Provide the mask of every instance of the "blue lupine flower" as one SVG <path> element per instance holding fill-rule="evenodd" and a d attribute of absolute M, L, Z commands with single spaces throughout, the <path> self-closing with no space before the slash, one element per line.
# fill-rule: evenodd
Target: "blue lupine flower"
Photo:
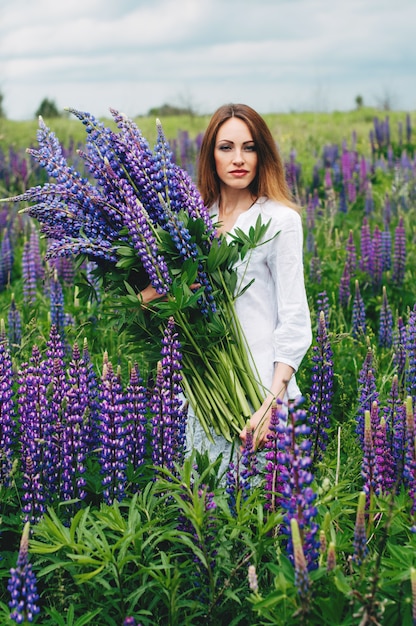
<path fill-rule="evenodd" d="M 403 283 L 405 275 L 406 263 L 406 236 L 403 217 L 401 217 L 395 231 L 394 255 L 393 259 L 392 282 L 397 286 L 401 286 Z"/>
<path fill-rule="evenodd" d="M 366 533 L 365 520 L 366 492 L 361 492 L 359 496 L 354 533 L 354 550 L 352 558 L 353 562 L 360 566 L 363 562 L 368 553 L 367 538 Z"/>
<path fill-rule="evenodd" d="M 313 353 L 312 360 L 313 364 L 310 403 L 308 418 L 308 422 L 311 426 L 311 432 L 312 450 L 311 454 L 313 466 L 322 458 L 322 455 L 326 448 L 326 443 L 328 439 L 328 431 L 330 424 L 330 418 L 332 410 L 333 384 L 334 373 L 333 366 L 333 355 L 327 331 L 324 313 L 322 310 L 320 315 L 316 345 L 312 347 Z"/>
<path fill-rule="evenodd" d="M 14 294 L 12 294 L 11 301 L 8 314 L 8 337 L 10 348 L 12 352 L 20 347 L 22 338 L 21 317 L 19 310 L 17 309 Z"/>
<path fill-rule="evenodd" d="M 112 365 L 105 357 L 100 392 L 100 440 L 101 450 L 99 460 L 101 467 L 103 491 L 103 496 L 106 503 L 110 504 L 115 500 L 121 501 L 125 495 L 127 456 L 126 448 L 127 432 L 127 420 L 125 414 L 125 398 L 119 372 L 114 373 Z"/>
<path fill-rule="evenodd" d="M 387 292 L 385 286 L 383 286 L 383 294 L 382 305 L 380 311 L 380 317 L 378 339 L 378 346 L 386 348 L 391 348 L 393 341 L 393 316 L 391 308 L 388 302 L 387 296 Z"/>
<path fill-rule="evenodd" d="M 365 307 L 363 299 L 360 292 L 358 280 L 355 280 L 355 290 L 353 303 L 352 316 L 352 326 L 351 333 L 353 337 L 358 337 L 366 334 L 366 318 Z"/>
<path fill-rule="evenodd" d="M 18 624 L 29 622 L 33 622 L 33 617 L 41 611 L 37 603 L 39 599 L 36 577 L 29 562 L 28 551 L 30 524 L 26 521 L 22 534 L 16 568 L 10 570 L 11 576 L 8 583 L 8 590 L 11 596 L 11 601 L 8 603 L 11 610 L 10 618 Z"/>
<path fill-rule="evenodd" d="M 8 487 L 10 479 L 10 474 L 12 467 L 12 447 L 15 442 L 15 421 L 14 394 L 13 389 L 14 379 L 11 355 L 6 341 L 0 341 L 0 405 L 1 409 L 0 414 L 0 482 Z"/>
<path fill-rule="evenodd" d="M 358 381 L 359 386 L 358 393 L 357 422 L 356 431 L 360 441 L 362 447 L 364 443 L 365 413 L 366 411 L 370 412 L 374 401 L 377 401 L 379 395 L 376 386 L 376 374 L 374 364 L 374 355 L 372 349 L 368 348 L 366 356 L 359 374 Z"/>

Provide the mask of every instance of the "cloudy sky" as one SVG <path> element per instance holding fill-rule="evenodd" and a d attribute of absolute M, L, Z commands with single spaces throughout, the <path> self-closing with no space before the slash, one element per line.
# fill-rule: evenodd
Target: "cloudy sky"
<path fill-rule="evenodd" d="M 0 89 L 6 114 L 9 119 L 31 119 L 45 96 L 55 102 L 60 111 L 69 106 L 88 111 L 97 116 L 107 115 L 109 107 L 117 108 L 130 116 L 147 113 L 149 109 L 165 103 L 192 107 L 197 113 L 209 113 L 225 102 L 246 102 L 263 113 L 308 110 L 344 110 L 354 108 L 356 95 L 361 95 L 367 105 L 379 105 L 388 99 L 393 108 L 409 111 L 416 109 L 416 48 L 415 44 L 416 0 L 47 0 L 0 0 Z"/>

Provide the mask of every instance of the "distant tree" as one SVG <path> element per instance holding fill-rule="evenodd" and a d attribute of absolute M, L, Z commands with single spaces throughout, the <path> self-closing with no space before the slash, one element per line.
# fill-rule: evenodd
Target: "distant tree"
<path fill-rule="evenodd" d="M 41 103 L 35 114 L 35 117 L 52 118 L 60 117 L 61 115 L 57 108 L 57 107 L 54 101 L 47 99 L 49 98 L 44 98 Z"/>
<path fill-rule="evenodd" d="M 152 108 L 148 112 L 148 116 L 155 117 L 161 117 L 174 116 L 187 115 L 194 116 L 195 114 L 194 110 L 190 107 L 187 106 L 183 107 L 170 104 L 166 103 L 161 106 Z"/>
<path fill-rule="evenodd" d="M 357 109 L 361 109 L 363 107 L 364 101 L 362 96 L 361 95 L 357 95 L 355 99 L 356 107 Z"/>
<path fill-rule="evenodd" d="M 4 97 L 2 92 L 0 90 L 0 118 L 5 118 L 6 116 L 5 109 L 4 111 L 3 103 Z"/>

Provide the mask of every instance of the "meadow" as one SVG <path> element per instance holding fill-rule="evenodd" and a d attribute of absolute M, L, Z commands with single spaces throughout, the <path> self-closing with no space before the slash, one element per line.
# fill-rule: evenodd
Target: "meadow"
<path fill-rule="evenodd" d="M 202 455 L 184 456 L 183 424 L 186 416 L 179 399 L 180 384 L 190 393 L 186 377 L 211 370 L 190 351 L 181 319 L 190 320 L 202 343 L 207 328 L 220 346 L 224 332 L 216 316 L 198 319 L 200 301 L 187 288 L 196 269 L 189 258 L 174 266 L 175 305 L 171 300 L 149 321 L 142 317 L 136 296 L 143 266 L 132 244 L 134 231 L 112 233 L 119 217 L 109 213 L 85 222 L 81 235 L 77 234 L 73 195 L 84 208 L 101 185 L 111 199 L 116 197 L 117 160 L 108 152 L 112 170 L 102 155 L 112 143 L 103 129 L 117 130 L 116 121 L 64 118 L 47 121 L 40 133 L 42 153 L 26 154 L 27 147 L 37 150 L 38 121 L 14 122 L 0 118 L 0 197 L 6 198 L 34 190 L 19 200 L 0 203 L 2 232 L 0 248 L 0 623 L 112 626 L 305 624 L 409 626 L 416 623 L 416 434 L 415 426 L 416 378 L 415 210 L 416 196 L 415 113 L 385 112 L 365 108 L 352 112 L 277 114 L 265 115 L 285 162 L 288 182 L 303 209 L 305 278 L 315 338 L 297 376 L 304 400 L 290 406 L 286 425 L 279 418 L 279 407 L 275 406 L 273 435 L 267 445 L 266 468 L 258 474 L 256 454 L 245 449 L 237 466 L 230 466 L 225 476 Z M 179 117 L 160 120 L 173 155 L 169 155 L 152 118 L 134 120 L 157 155 L 151 166 L 160 170 L 168 194 L 172 160 L 190 175 L 184 182 L 191 190 L 199 141 L 208 117 Z M 179 213 L 200 252 L 208 245 L 200 222 Z M 219 272 L 228 273 L 227 260 L 211 259 L 208 252 L 212 292 Z M 119 246 L 117 266 L 100 238 L 102 233 Z M 66 258 L 50 258 L 51 247 L 68 251 Z M 90 162 L 76 150 L 97 148 Z M 37 203 L 39 208 L 27 213 L 21 209 Z M 183 204 L 198 202 L 190 192 Z M 104 256 L 91 262 L 91 251 Z M 217 366 L 220 382 L 227 375 Z"/>

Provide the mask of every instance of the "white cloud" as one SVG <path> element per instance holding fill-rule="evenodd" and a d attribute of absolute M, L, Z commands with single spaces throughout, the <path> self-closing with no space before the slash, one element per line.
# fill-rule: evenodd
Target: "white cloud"
<path fill-rule="evenodd" d="M 351 108 L 359 92 L 369 104 L 375 94 L 388 88 L 397 94 L 398 106 L 409 109 L 416 107 L 416 87 L 413 72 L 416 62 L 416 54 L 412 45 L 416 11 L 415 0 L 353 0 L 338 2 L 327 0 L 150 0 L 74 0 L 67 4 L 49 0 L 16 0 L 5 11 L 0 1 L 0 89 L 4 96 L 4 105 L 9 116 L 16 119 L 32 116 L 44 97 L 54 99 L 61 108 L 83 102 L 83 106 L 97 115 L 105 114 L 109 106 L 119 106 L 129 114 L 145 113 L 149 108 L 185 95 L 197 103 L 202 111 L 209 111 L 224 101 L 243 100 L 251 103 L 262 111 L 310 108 L 319 90 L 321 100 L 327 98 L 327 108 Z"/>

